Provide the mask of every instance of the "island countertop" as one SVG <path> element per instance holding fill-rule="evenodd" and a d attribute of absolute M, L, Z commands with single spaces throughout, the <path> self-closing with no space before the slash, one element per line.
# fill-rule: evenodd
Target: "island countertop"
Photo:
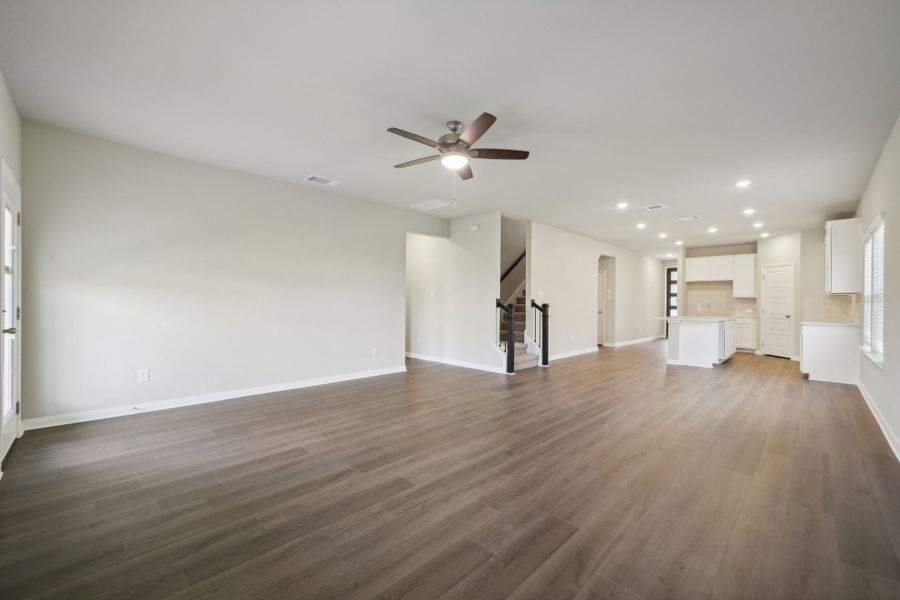
<path fill-rule="evenodd" d="M 735 316 L 704 316 L 676 316 L 662 317 L 671 322 L 692 321 L 697 322 L 722 322 L 734 320 Z"/>

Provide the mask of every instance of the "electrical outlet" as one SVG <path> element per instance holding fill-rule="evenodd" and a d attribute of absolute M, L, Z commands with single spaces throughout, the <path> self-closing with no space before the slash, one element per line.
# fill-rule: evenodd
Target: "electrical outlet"
<path fill-rule="evenodd" d="M 138 383 L 145 383 L 149 382 L 149 369 L 139 369 L 137 372 L 137 379 Z"/>

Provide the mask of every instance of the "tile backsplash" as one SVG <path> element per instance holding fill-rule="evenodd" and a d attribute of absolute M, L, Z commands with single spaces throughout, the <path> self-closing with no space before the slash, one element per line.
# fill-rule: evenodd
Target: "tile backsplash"
<path fill-rule="evenodd" d="M 808 295 L 803 298 L 803 321 L 851 322 L 856 323 L 860 321 L 859 308 L 856 295 L 835 295 L 831 296 L 815 295 Z"/>

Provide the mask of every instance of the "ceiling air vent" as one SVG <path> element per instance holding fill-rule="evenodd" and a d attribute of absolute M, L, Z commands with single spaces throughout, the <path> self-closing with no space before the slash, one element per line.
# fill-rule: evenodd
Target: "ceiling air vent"
<path fill-rule="evenodd" d="M 437 199 L 433 199 L 425 201 L 410 206 L 410 208 L 421 211 L 425 212 L 447 207 L 450 206 L 450 203 Z"/>
<path fill-rule="evenodd" d="M 660 204 L 657 204 L 653 205 L 645 206 L 645 209 L 651 211 L 659 210 L 667 208 L 664 205 Z"/>
<path fill-rule="evenodd" d="M 341 183 L 335 180 L 313 175 L 311 175 L 307 177 L 306 176 L 305 181 L 322 185 L 333 187 Z"/>
<path fill-rule="evenodd" d="M 687 221 L 698 220 L 701 218 L 698 216 L 687 216 L 683 217 L 679 217 L 678 220 L 681 221 Z"/>

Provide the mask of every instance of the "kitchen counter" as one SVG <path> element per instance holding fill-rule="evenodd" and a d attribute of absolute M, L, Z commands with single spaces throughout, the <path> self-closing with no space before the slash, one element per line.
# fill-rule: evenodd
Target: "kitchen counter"
<path fill-rule="evenodd" d="M 683 316 L 681 317 L 666 317 L 669 324 L 668 357 L 667 364 L 709 368 L 726 361 L 733 355 L 736 349 L 734 336 L 735 316 Z"/>
<path fill-rule="evenodd" d="M 735 319 L 737 317 L 731 316 L 702 316 L 679 316 L 665 317 L 669 322 L 692 321 L 698 321 L 721 322 Z"/>
<path fill-rule="evenodd" d="M 858 380 L 860 332 L 860 324 L 844 322 L 802 321 L 801 326 L 801 350 L 800 371 L 808 375 L 810 380 L 855 384 Z"/>

